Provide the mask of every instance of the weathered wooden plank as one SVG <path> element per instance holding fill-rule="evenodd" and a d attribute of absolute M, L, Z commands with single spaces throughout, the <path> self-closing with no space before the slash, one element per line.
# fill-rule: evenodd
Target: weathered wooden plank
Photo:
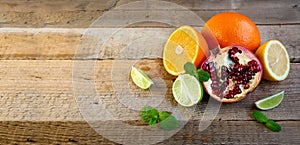
<path fill-rule="evenodd" d="M 167 38 L 174 29 L 175 28 L 127 28 L 119 30 L 114 28 L 84 29 L 65 29 L 51 28 L 35 29 L 13 28 L 2 28 L 0 31 L 0 59 L 10 60 L 15 59 L 73 59 L 76 53 L 76 59 L 121 59 L 160 58 L 162 55 L 162 51 Z M 279 39 L 286 47 L 290 56 L 291 62 L 300 62 L 300 53 L 299 48 L 300 44 L 299 25 L 287 25 L 281 26 L 273 25 L 271 26 L 260 26 L 258 27 L 260 31 L 262 43 L 271 39 Z M 122 53 L 125 49 L 130 50 L 131 54 Z M 98 43 L 104 43 L 103 47 L 100 47 Z M 98 33 L 95 35 L 90 35 L 90 33 Z M 197 28 L 201 31 L 201 26 Z M 82 36 L 84 36 L 81 42 L 80 40 Z M 121 58 L 120 54 L 124 54 Z"/>
<path fill-rule="evenodd" d="M 171 24 L 175 24 L 188 17 L 187 15 L 190 9 L 205 21 L 215 14 L 225 11 L 238 11 L 250 17 L 257 24 L 300 24 L 299 7 L 299 2 L 295 0 L 289 0 L 286 2 L 276 0 L 268 1 L 224 1 L 210 1 L 204 0 L 198 1 L 194 0 L 185 2 L 176 0 L 170 2 L 174 2 L 187 8 L 185 10 L 178 8 L 171 9 L 169 4 L 158 4 L 154 2 L 150 2 L 146 5 L 142 6 L 123 6 L 122 10 L 113 12 L 112 9 L 117 5 L 124 3 L 129 3 L 120 1 L 120 4 L 117 4 L 118 0 L 103 0 L 97 1 L 93 0 L 85 1 L 65 1 L 56 3 L 52 3 L 47 1 L 37 1 L 28 2 L 24 0 L 19 1 L 2 1 L 0 4 L 0 14 L 1 18 L 0 23 L 0 27 L 57 27 L 80 28 L 85 28 L 90 26 L 95 20 L 106 12 L 110 11 L 110 16 L 111 22 L 106 22 L 104 27 L 118 27 L 120 23 L 136 19 L 140 20 L 146 17 L 150 19 L 159 17 L 168 20 Z M 142 26 L 154 26 L 163 27 L 167 26 L 157 23 L 143 23 Z M 129 26 L 130 27 L 138 27 L 141 25 L 137 23 Z M 202 26 L 202 23 L 197 23 L 194 21 L 193 25 Z M 144 7 L 154 8 L 150 11 L 142 8 Z"/>
<path fill-rule="evenodd" d="M 78 11 L 56 12 L 49 13 L 17 12 L 0 12 L 0 16 L 2 16 L 2 20 L 0 22 L 0 27 L 16 27 L 41 28 L 45 27 L 50 28 L 86 28 L 88 27 L 101 16 L 105 13 L 101 11 Z M 144 10 L 138 10 L 134 11 L 128 10 L 122 10 L 118 11 L 114 11 L 114 13 L 110 13 L 110 20 L 108 20 L 102 25 L 99 27 L 120 27 L 120 24 L 130 22 L 126 27 L 166 27 L 166 26 L 170 27 L 174 24 L 178 26 L 179 25 L 189 24 L 197 26 L 203 26 L 203 23 L 198 23 L 195 19 L 184 22 L 183 19 L 188 18 L 190 12 L 188 11 L 175 10 L 171 11 L 163 10 L 154 10 L 150 11 Z M 293 24 L 300 24 L 299 11 L 294 9 L 285 9 L 272 9 L 250 10 L 230 10 L 230 11 L 235 11 L 246 15 L 252 19 L 256 24 L 261 25 L 271 25 L 276 24 L 280 25 Z M 203 21 L 207 21 L 211 17 L 216 14 L 222 12 L 229 11 L 229 10 L 205 11 L 196 10 L 192 12 L 200 17 Z M 169 25 L 158 23 L 145 23 L 151 20 L 159 22 L 163 20 L 168 20 Z M 136 23 L 139 20 L 143 20 L 146 16 L 149 19 L 144 19 L 144 24 Z M 261 15 L 262 13 L 266 13 L 265 15 Z M 169 15 L 174 13 L 176 15 Z"/>
<path fill-rule="evenodd" d="M 119 6 L 133 2 L 139 2 L 135 0 L 74 0 L 69 0 L 54 2 L 49 1 L 45 0 L 29 0 L 31 1 L 23 0 L 18 0 L 12 1 L 6 0 L 2 0 L 0 3 L 2 8 L 1 11 L 10 11 L 23 12 L 46 11 L 50 12 L 57 11 L 78 11 L 82 10 L 87 11 L 97 10 L 99 11 L 108 10 L 114 7 L 114 5 Z M 194 10 L 207 10 L 238 9 L 242 9 L 265 8 L 297 8 L 300 2 L 296 0 L 288 0 L 284 1 L 278 0 L 243 0 L 245 1 L 233 0 L 230 1 L 226 0 L 188 0 L 184 1 L 180 0 L 166 0 L 165 4 L 169 5 L 157 5 L 158 6 L 153 8 L 157 9 L 161 9 L 161 7 L 171 6 L 169 3 L 174 3 L 183 7 Z M 135 7 L 135 9 L 143 9 L 140 7 Z M 148 2 L 154 3 L 156 1 L 154 0 Z M 133 9 L 133 7 L 127 7 L 127 9 Z M 164 3 L 158 2 L 160 4 L 164 4 Z"/>
<path fill-rule="evenodd" d="M 95 10 L 102 11 L 111 9 L 117 2 L 117 0 L 68 0 L 53 2 L 54 1 L 40 0 L 29 0 L 31 1 L 23 0 L 16 0 L 12 1 L 8 0 L 1 0 L 0 4 L 1 6 L 1 11 L 25 12 L 45 12 L 66 11 L 79 11 L 83 10 L 88 11 L 93 11 Z"/>
<path fill-rule="evenodd" d="M 97 18 L 103 14 L 103 12 L 110 9 L 116 5 L 117 0 L 87 0 L 89 1 L 77 0 L 73 1 L 69 0 L 65 1 L 53 2 L 45 0 L 40 1 L 38 0 L 29 1 L 23 0 L 13 1 L 5 0 L 0 2 L 0 15 L 1 17 L 0 22 L 0 26 L 11 27 L 57 27 L 87 27 Z"/>
<path fill-rule="evenodd" d="M 166 87 L 165 95 L 154 96 L 153 98 L 161 99 L 159 97 L 165 98 L 167 102 L 171 102 L 177 105 L 172 96 L 171 87 L 174 77 L 167 74 L 162 65 L 161 60 L 141 60 L 143 61 L 127 60 L 107 60 L 97 61 L 94 67 L 95 61 L 46 60 L 8 60 L 0 62 L 0 120 L 5 121 L 18 121 L 22 120 L 45 121 L 83 121 L 82 115 L 87 118 L 89 114 L 82 114 L 79 112 L 78 105 L 81 107 L 81 111 L 85 112 L 90 109 L 76 103 L 80 97 L 74 96 L 74 92 L 88 95 L 86 103 L 91 103 L 95 108 L 99 108 L 105 103 L 108 111 L 113 113 L 117 118 L 124 120 L 130 120 L 139 119 L 139 111 L 129 109 L 118 100 L 116 95 L 120 90 L 130 90 L 134 93 L 145 98 L 149 97 L 149 92 L 136 88 L 129 78 L 129 70 L 132 64 L 136 63 L 135 65 L 145 71 L 152 78 L 160 78 L 165 81 Z M 222 104 L 219 114 L 216 118 L 224 120 L 247 120 L 251 119 L 250 114 L 255 109 L 254 104 L 255 101 L 283 90 L 286 92 L 284 100 L 280 106 L 275 109 L 266 112 L 269 117 L 275 120 L 300 120 L 300 115 L 299 99 L 300 91 L 299 89 L 300 81 L 298 73 L 300 70 L 300 64 L 296 63 L 292 63 L 289 78 L 281 82 L 273 82 L 263 81 L 254 92 L 250 94 L 247 98 L 240 102 L 232 104 Z M 193 115 L 194 119 L 201 119 L 208 103 L 207 95 L 204 100 L 197 106 Z M 95 87 L 97 92 L 93 94 L 90 90 Z M 90 75 L 91 70 L 95 70 L 95 76 Z M 128 99 L 133 97 L 129 94 L 125 94 Z M 85 83 L 95 83 L 95 86 L 91 84 L 90 85 Z M 169 109 L 162 105 L 162 109 Z M 129 84 L 129 89 L 127 89 L 127 84 Z"/>
<path fill-rule="evenodd" d="M 299 138 L 300 130 L 300 121 L 277 121 L 282 127 L 282 131 L 278 133 L 274 133 L 270 131 L 262 125 L 254 121 L 230 121 L 216 120 L 205 130 L 201 132 L 198 131 L 199 120 L 192 121 L 189 121 L 186 126 L 170 138 L 163 141 L 157 144 L 232 144 L 297 144 L 300 142 Z M 24 121 L 8 122 L 0 121 L 0 142 L 4 144 L 92 144 L 116 144 L 116 143 L 105 138 L 98 134 L 86 123 L 81 121 L 55 122 L 36 122 Z M 118 137 L 123 138 L 133 138 L 137 140 L 144 140 L 139 136 L 131 136 L 130 134 L 126 134 Z M 109 122 L 102 122 L 113 126 L 114 120 Z M 128 130 L 129 133 L 132 130 Z"/>
<path fill-rule="evenodd" d="M 183 0 L 165 0 L 165 6 L 164 3 L 161 3 L 155 7 L 152 8 L 156 9 L 160 9 L 171 5 L 168 3 L 174 3 L 183 7 L 193 10 L 209 10 L 240 9 L 257 9 L 262 8 L 260 9 L 271 8 L 297 8 L 299 5 L 299 1 L 295 0 L 288 0 L 284 1 L 278 0 L 242 0 L 244 1 L 236 0 Z M 121 6 L 125 4 L 128 4 L 132 2 L 137 2 L 134 0 L 120 0 L 117 4 L 117 6 Z M 132 9 L 143 9 L 140 7 L 129 7 Z M 151 1 L 152 3 L 155 1 Z M 126 7 L 123 8 L 126 9 Z"/>

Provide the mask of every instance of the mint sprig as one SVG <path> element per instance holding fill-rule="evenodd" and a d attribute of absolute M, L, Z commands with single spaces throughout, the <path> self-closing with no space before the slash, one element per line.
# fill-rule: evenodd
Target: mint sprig
<path fill-rule="evenodd" d="M 254 113 L 253 111 L 252 117 L 258 121 L 260 123 L 265 124 L 267 128 L 268 128 L 272 131 L 274 132 L 278 132 L 281 131 L 281 126 L 279 124 L 272 120 L 269 120 L 265 114 L 259 111 L 255 111 Z"/>
<path fill-rule="evenodd" d="M 198 81 L 203 82 L 205 82 L 209 80 L 210 76 L 211 75 L 207 72 L 201 69 L 197 69 L 195 65 L 193 63 L 189 62 L 188 62 L 184 65 L 184 69 L 186 73 L 191 75 L 195 77 Z"/>
<path fill-rule="evenodd" d="M 144 106 L 141 111 L 141 118 L 144 122 L 148 123 L 150 127 L 152 127 L 156 125 L 158 123 L 160 123 L 160 127 L 165 130 L 172 130 L 177 128 L 178 126 L 178 120 L 172 115 L 167 112 L 164 111 L 160 112 L 159 113 L 157 109 L 150 106 Z"/>
<path fill-rule="evenodd" d="M 150 106 L 145 106 L 144 108 L 143 106 L 141 113 L 141 117 L 143 121 L 149 123 L 149 126 L 152 127 L 157 123 L 159 122 L 159 114 L 158 110 Z"/>

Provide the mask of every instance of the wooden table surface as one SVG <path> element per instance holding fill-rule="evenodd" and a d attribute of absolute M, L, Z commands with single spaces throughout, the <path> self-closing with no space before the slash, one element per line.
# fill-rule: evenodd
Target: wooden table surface
<path fill-rule="evenodd" d="M 174 77 L 167 74 L 162 65 L 162 61 L 158 56 L 163 48 L 163 42 L 153 43 L 153 49 L 138 51 L 120 58 L 118 53 L 130 42 L 135 41 L 141 37 L 168 36 L 176 27 L 156 22 L 141 22 L 128 25 L 107 41 L 106 47 L 97 54 L 92 50 L 78 51 L 78 46 L 82 43 L 81 38 L 93 22 L 99 17 L 123 4 L 130 4 L 133 0 L 72 0 L 60 1 L 34 0 L 30 1 L 24 0 L 13 1 L 9 0 L 0 0 L 0 126 L 0 144 L 117 144 L 114 140 L 110 140 L 96 132 L 95 128 L 91 122 L 78 103 L 75 89 L 85 90 L 85 85 L 79 85 L 81 88 L 73 84 L 83 84 L 92 81 L 97 93 L 90 106 L 97 106 L 104 102 L 108 105 L 109 111 L 115 111 L 114 115 L 127 118 L 127 124 L 140 126 L 144 125 L 139 120 L 137 111 L 123 107 L 115 107 L 116 93 L 113 85 L 112 72 L 114 65 L 118 65 L 135 63 L 152 77 L 158 77 L 165 81 L 167 88 L 165 97 L 172 102 L 172 94 L 170 90 Z M 286 80 L 279 82 L 262 81 L 258 88 L 246 98 L 238 103 L 222 105 L 217 115 L 209 127 L 203 131 L 198 131 L 199 123 L 208 104 L 208 95 L 196 106 L 192 116 L 184 127 L 172 136 L 157 144 L 300 144 L 300 74 L 300 0 L 294 0 L 211 0 L 167 0 L 187 9 L 176 12 L 178 17 L 166 19 L 175 25 L 184 12 L 191 11 L 205 21 L 215 14 L 225 11 L 235 11 L 245 14 L 255 22 L 260 30 L 262 42 L 272 39 L 278 39 L 285 45 L 290 56 L 291 68 L 289 76 Z M 278 107 L 264 112 L 269 118 L 278 122 L 282 127 L 282 131 L 277 133 L 271 131 L 251 118 L 251 113 L 256 110 L 254 103 L 257 100 L 281 91 L 285 89 L 285 96 L 283 101 Z M 125 8 L 119 11 L 121 16 L 115 15 L 99 29 L 104 34 L 97 36 L 95 41 L 99 41 L 117 29 L 118 24 L 129 19 L 138 17 L 138 13 L 147 13 L 146 18 L 161 16 L 156 11 L 169 12 L 168 6 L 160 5 L 154 12 L 141 8 Z M 139 141 L 144 139 L 140 136 L 131 136 L 133 130 L 128 129 L 128 134 L 119 135 L 119 138 L 128 138 Z M 107 128 L 117 120 L 101 121 Z M 147 95 L 146 91 L 134 92 L 141 95 Z M 202 24 L 190 24 L 200 29 Z M 78 66 L 79 71 L 74 70 L 74 63 Z M 91 72 L 95 72 L 95 76 L 87 75 Z M 149 137 L 156 138 L 155 134 Z M 127 84 L 120 79 L 119 82 Z M 142 47 L 141 43 L 136 47 Z M 92 69 L 90 64 L 94 64 Z"/>

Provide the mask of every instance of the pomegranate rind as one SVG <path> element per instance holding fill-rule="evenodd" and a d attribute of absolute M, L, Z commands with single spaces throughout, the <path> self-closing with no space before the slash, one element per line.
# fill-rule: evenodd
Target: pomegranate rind
<path fill-rule="evenodd" d="M 218 55 L 225 53 L 226 53 L 227 56 L 229 50 L 234 47 L 236 47 L 242 51 L 243 56 L 245 56 L 245 60 L 247 57 L 249 60 L 253 60 L 257 61 L 259 68 L 260 66 L 260 71 L 255 74 L 254 79 L 252 79 L 251 83 L 251 87 L 248 89 L 243 89 L 242 93 L 240 94 L 235 95 L 234 98 L 229 98 L 229 99 L 222 97 L 220 97 L 212 93 L 211 83 L 212 83 L 211 79 L 210 78 L 207 82 L 203 82 L 203 86 L 206 92 L 214 99 L 220 102 L 229 103 L 237 102 L 245 98 L 249 93 L 254 91 L 261 81 L 263 75 L 263 71 L 261 63 L 257 57 L 250 51 L 248 49 L 238 45 L 234 45 L 232 46 L 228 46 L 221 49 L 220 49 L 218 54 L 217 55 L 217 56 L 213 55 L 209 56 L 201 65 L 201 68 L 203 68 L 206 63 L 215 60 L 218 56 Z"/>

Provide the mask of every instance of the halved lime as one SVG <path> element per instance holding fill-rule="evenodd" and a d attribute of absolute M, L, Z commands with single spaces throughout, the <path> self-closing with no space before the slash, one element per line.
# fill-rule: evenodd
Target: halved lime
<path fill-rule="evenodd" d="M 192 106 L 198 103 L 203 97 L 203 88 L 202 86 L 197 79 L 193 76 L 188 74 L 184 74 L 182 75 L 180 74 L 174 82 L 172 88 L 173 95 L 175 99 L 179 104 L 183 106 L 188 107 Z"/>
<path fill-rule="evenodd" d="M 263 99 L 259 100 L 255 102 L 256 107 L 262 110 L 268 110 L 276 107 L 282 102 L 284 95 L 284 91 L 278 93 Z"/>
<path fill-rule="evenodd" d="M 153 82 L 144 72 L 139 69 L 132 66 L 131 73 L 131 77 L 134 83 L 139 87 L 143 89 L 147 89 L 151 87 L 150 86 L 154 83 Z"/>

